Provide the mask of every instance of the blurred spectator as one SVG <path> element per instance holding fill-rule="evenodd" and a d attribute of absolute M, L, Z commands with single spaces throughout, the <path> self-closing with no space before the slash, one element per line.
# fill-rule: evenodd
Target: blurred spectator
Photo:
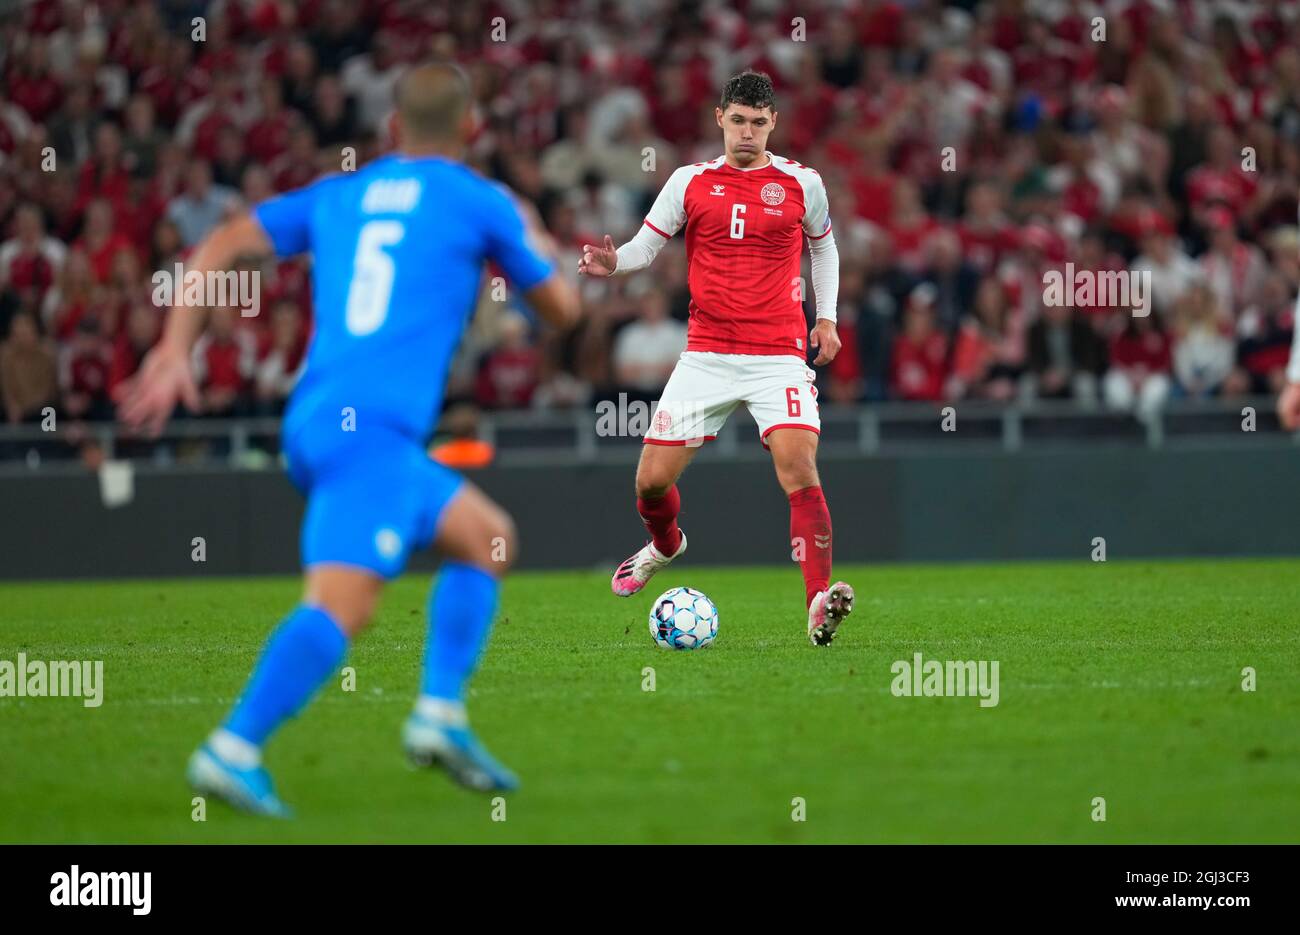
<path fill-rule="evenodd" d="M 660 290 L 650 290 L 641 296 L 638 306 L 639 319 L 621 328 L 613 347 L 613 363 L 615 379 L 622 388 L 643 393 L 656 393 L 662 390 L 675 365 L 686 348 L 687 330 L 685 325 L 669 317 L 666 297 Z"/>
<path fill-rule="evenodd" d="M 939 401 L 943 398 L 947 371 L 948 341 L 944 333 L 938 330 L 934 307 L 936 289 L 928 284 L 922 284 L 913 289 L 904 308 L 901 332 L 894 342 L 891 390 L 898 399 L 918 401 Z"/>
<path fill-rule="evenodd" d="M 529 324 L 523 316 L 513 311 L 505 314 L 500 325 L 500 337 L 498 346 L 488 354 L 482 363 L 478 375 L 476 395 L 479 404 L 487 408 L 510 408 L 528 406 L 539 381 L 540 358 L 537 349 L 529 344 Z"/>
<path fill-rule="evenodd" d="M 14 236 L 0 244 L 0 291 L 8 289 L 20 293 L 29 293 L 32 305 L 38 305 L 60 274 L 67 251 L 64 243 L 46 234 L 40 209 L 36 205 L 28 203 L 20 206 L 14 213 Z"/>
<path fill-rule="evenodd" d="M 892 208 L 887 230 L 892 242 L 896 260 L 903 269 L 912 272 L 918 272 L 929 263 L 936 263 L 935 252 L 961 258 L 960 242 L 947 240 L 942 247 L 931 247 L 941 240 L 930 236 L 940 227 L 923 207 L 917 186 L 907 179 L 901 179 L 894 185 L 891 198 Z"/>
<path fill-rule="evenodd" d="M 997 269 L 1003 257 L 1015 249 L 1017 242 L 1014 226 L 1003 211 L 1000 192 L 997 186 L 988 182 L 980 182 L 971 186 L 966 197 L 966 212 L 958 226 L 962 255 L 981 274 Z"/>
<path fill-rule="evenodd" d="M 123 141 L 124 163 L 134 177 L 148 180 L 152 178 L 157 167 L 159 153 L 166 140 L 166 134 L 156 125 L 153 101 L 146 95 L 138 94 L 130 99 L 126 112 L 126 131 Z"/>
<path fill-rule="evenodd" d="M 1060 399 L 1073 399 L 1086 406 L 1095 405 L 1099 397 L 1098 383 L 1106 361 L 1105 345 L 1092 326 L 1070 307 L 1063 305 L 1043 306 L 1041 315 L 1030 328 L 1027 336 L 1028 354 L 1028 371 L 1023 381 L 1024 392 L 1031 396 Z"/>
<path fill-rule="evenodd" d="M 50 118 L 47 124 L 49 141 L 60 158 L 74 165 L 81 165 L 90 154 L 93 142 L 93 131 L 98 119 L 94 113 L 92 92 L 86 84 L 77 81 L 68 89 L 63 103 L 56 115 Z"/>
<path fill-rule="evenodd" d="M 139 302 L 132 306 L 127 318 L 126 326 L 113 342 L 107 381 L 107 388 L 110 399 L 115 406 L 120 402 L 126 382 L 136 373 L 145 355 L 156 343 L 162 332 L 162 311 L 145 302 Z"/>
<path fill-rule="evenodd" d="M 259 409 L 266 415 L 280 415 L 299 376 L 305 356 L 305 345 L 297 307 L 291 300 L 276 303 L 272 314 L 270 343 L 256 368 L 256 395 Z"/>
<path fill-rule="evenodd" d="M 1152 287 L 1152 307 L 1158 314 L 1172 314 L 1173 306 L 1192 284 L 1203 279 L 1204 274 L 1200 268 L 1180 247 L 1175 239 L 1173 230 L 1166 219 L 1152 212 L 1144 227 L 1144 235 L 1142 239 L 1142 252 L 1133 262 L 1132 269 L 1150 271 Z"/>
<path fill-rule="evenodd" d="M 249 164 L 245 148 L 245 135 L 234 126 L 223 127 L 218 135 L 215 154 L 212 166 L 212 180 L 219 187 L 233 190 L 240 187 L 245 171 Z"/>
<path fill-rule="evenodd" d="M 62 348 L 59 363 L 59 381 L 63 396 L 63 412 L 71 418 L 99 420 L 111 418 L 112 410 L 108 394 L 108 377 L 110 362 L 110 347 L 100 331 L 98 322 L 90 317 L 79 321 L 73 340 Z"/>
<path fill-rule="evenodd" d="M 121 213 L 126 208 L 130 192 L 130 176 L 123 151 L 120 131 L 114 123 L 102 122 L 95 128 L 93 155 L 82 164 L 78 185 L 78 204 L 83 206 L 96 199 L 106 200 L 116 212 Z"/>
<path fill-rule="evenodd" d="M 288 148 L 289 134 L 294 125 L 296 115 L 284 107 L 282 97 L 282 85 L 277 81 L 268 77 L 260 83 L 259 92 L 260 111 L 257 118 L 248 128 L 244 136 L 249 157 L 261 163 L 269 163 Z"/>
<path fill-rule="evenodd" d="M 381 122 L 392 111 L 392 92 L 401 73 L 401 64 L 396 54 L 394 37 L 390 33 L 382 32 L 376 35 L 369 50 L 350 59 L 342 66 L 341 77 L 343 87 L 358 102 L 358 119 L 361 128 L 371 133 L 379 131 Z"/>
<path fill-rule="evenodd" d="M 1243 335 L 1237 350 L 1237 367 L 1225 383 L 1225 393 L 1250 393 L 1274 395 L 1280 392 L 1286 381 L 1286 370 L 1290 355 L 1295 318 L 1295 302 L 1290 285 L 1281 273 L 1275 272 L 1268 277 L 1263 286 L 1260 303 L 1243 315 L 1239 328 Z"/>
<path fill-rule="evenodd" d="M 194 345 L 192 356 L 195 382 L 200 392 L 204 414 L 212 416 L 233 416 L 245 414 L 250 383 L 254 376 L 257 356 L 256 339 L 248 329 L 240 327 L 237 310 L 224 306 L 209 309 L 207 329 Z"/>
<path fill-rule="evenodd" d="M 950 398 L 978 398 L 1009 402 L 1014 397 L 1018 378 L 1023 368 L 1025 356 L 1024 335 L 1016 333 L 1003 285 L 996 277 L 988 276 L 981 281 L 974 299 L 974 314 L 965 318 L 957 334 L 953 356 L 952 373 L 947 392 Z"/>
<path fill-rule="evenodd" d="M 42 306 L 42 319 L 48 332 L 61 342 L 70 339 L 82 317 L 88 313 L 98 291 L 90 261 L 84 251 L 74 248 L 68 254 L 53 288 L 46 292 Z"/>
<path fill-rule="evenodd" d="M 74 245 L 75 249 L 84 254 L 89 262 L 92 275 L 96 282 L 103 283 L 109 280 L 117 254 L 133 250 L 131 242 L 116 229 L 113 208 L 108 200 L 96 199 L 88 204 L 85 224 L 82 236 Z"/>
<path fill-rule="evenodd" d="M 58 383 L 57 364 L 53 350 L 41 339 L 35 317 L 27 312 L 21 312 L 11 320 L 9 337 L 0 346 L 0 382 L 7 421 L 12 424 L 41 421 L 43 408 L 56 406 L 58 396 Z"/>
<path fill-rule="evenodd" d="M 358 121 L 354 99 L 346 94 L 339 80 L 331 75 L 324 75 L 318 81 L 309 108 L 308 113 L 318 144 L 323 147 L 340 145 L 356 141 L 359 135 Z"/>
<path fill-rule="evenodd" d="M 971 309 L 979 277 L 978 270 L 963 258 L 959 237 L 953 230 L 934 228 L 924 243 L 925 264 L 919 276 L 931 288 L 933 310 L 937 317 L 937 325 L 947 334 L 954 334 L 962 317 Z"/>
<path fill-rule="evenodd" d="M 175 224 L 180 234 L 182 243 L 187 248 L 195 245 L 234 208 L 236 195 L 230 189 L 212 184 L 212 168 L 206 161 L 200 160 L 192 163 L 187 171 L 184 191 L 171 200 L 167 208 L 167 218 Z"/>
<path fill-rule="evenodd" d="M 1179 392 L 1192 397 L 1206 397 L 1217 393 L 1234 368 L 1235 349 L 1232 338 L 1223 331 L 1222 316 L 1217 309 L 1215 295 L 1207 285 L 1200 283 L 1190 288 L 1176 304 L 1173 315 L 1174 327 L 1173 369 Z"/>
<path fill-rule="evenodd" d="M 1186 193 L 1190 208 L 1196 214 L 1217 207 L 1225 208 L 1230 216 L 1243 214 L 1258 185 L 1250 173 L 1243 169 L 1241 151 L 1235 144 L 1232 132 L 1227 126 L 1217 125 L 1209 131 L 1206 144 L 1206 161 L 1188 174 L 1186 181 Z"/>
<path fill-rule="evenodd" d="M 1171 391 L 1170 369 L 1172 364 L 1170 343 L 1157 314 L 1153 312 L 1147 316 L 1130 317 L 1124 329 L 1111 340 L 1109 351 L 1110 365 L 1103 382 L 1103 394 L 1107 406 L 1115 410 L 1135 412 L 1139 418 L 1148 419 L 1163 407 Z"/>
<path fill-rule="evenodd" d="M 838 297 L 837 333 L 842 343 L 841 350 L 826 369 L 830 385 L 825 390 L 826 398 L 835 403 L 851 403 L 861 399 L 866 389 L 861 353 L 861 341 L 859 319 L 864 297 L 865 281 L 863 270 L 854 264 L 841 265 L 840 289 Z"/>
<path fill-rule="evenodd" d="M 1262 253 L 1255 245 L 1242 242 L 1237 235 L 1236 222 L 1227 208 L 1217 206 L 1207 210 L 1204 215 L 1209 237 L 1209 248 L 1200 261 L 1201 268 L 1225 315 L 1232 317 L 1255 301 L 1267 268 Z"/>

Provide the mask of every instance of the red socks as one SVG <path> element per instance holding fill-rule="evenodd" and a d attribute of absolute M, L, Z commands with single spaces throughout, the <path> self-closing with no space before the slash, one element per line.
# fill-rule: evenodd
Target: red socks
<path fill-rule="evenodd" d="M 678 527 L 677 518 L 680 508 L 680 496 L 675 484 L 662 497 L 653 499 L 637 498 L 637 509 L 647 530 L 650 532 L 654 546 L 662 555 L 671 556 L 675 554 L 681 543 L 681 533 Z"/>
<path fill-rule="evenodd" d="M 810 606 L 814 595 L 828 588 L 831 568 L 831 520 L 821 486 L 812 486 L 797 491 L 789 495 L 790 509 L 790 526 L 793 556 L 798 560 L 805 580 L 806 602 Z"/>
<path fill-rule="evenodd" d="M 800 564 L 805 581 L 806 604 L 810 605 L 815 594 L 828 588 L 831 568 L 831 522 L 828 508 L 820 485 L 802 489 L 789 495 L 790 511 L 790 528 L 793 552 Z M 680 507 L 680 495 L 675 484 L 662 497 L 655 499 L 637 498 L 637 509 L 656 549 L 667 557 L 675 554 L 681 543 L 681 533 L 676 522 Z"/>

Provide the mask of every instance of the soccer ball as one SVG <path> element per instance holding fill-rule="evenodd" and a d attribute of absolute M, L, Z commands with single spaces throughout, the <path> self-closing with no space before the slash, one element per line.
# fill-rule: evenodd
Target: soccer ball
<path fill-rule="evenodd" d="M 667 649 L 690 650 L 706 647 L 712 643 L 717 634 L 719 621 L 717 609 L 711 600 L 698 590 L 686 587 L 675 587 L 663 593 L 654 603 L 649 615 L 649 628 L 652 638 L 659 647 Z"/>

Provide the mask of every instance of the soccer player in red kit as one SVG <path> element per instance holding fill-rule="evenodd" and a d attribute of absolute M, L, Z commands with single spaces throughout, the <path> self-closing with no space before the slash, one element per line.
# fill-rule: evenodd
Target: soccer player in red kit
<path fill-rule="evenodd" d="M 843 581 L 830 584 L 832 527 L 815 462 L 820 425 L 814 372 L 806 363 L 809 346 L 817 351 L 816 366 L 831 362 L 840 348 L 835 324 L 839 266 L 823 182 L 813 169 L 766 151 L 766 142 L 776 123 L 773 87 L 768 75 L 747 71 L 728 80 L 715 115 L 723 134 L 724 154 L 708 162 L 681 167 L 672 174 L 633 240 L 616 249 L 607 235 L 602 246 L 584 245 L 579 272 L 591 276 L 623 275 L 647 267 L 668 240 L 685 225 L 690 303 L 687 349 L 673 370 L 645 438 L 636 476 L 637 508 L 652 540 L 618 567 L 610 583 L 615 594 L 625 597 L 640 591 L 656 572 L 686 551 L 686 540 L 677 523 L 681 497 L 675 484 L 702 442 L 713 439 L 732 411 L 743 402 L 757 422 L 763 444 L 771 452 L 778 480 L 789 499 L 792 543 L 804 576 L 809 640 L 816 646 L 828 645 L 853 607 L 853 589 Z M 812 256 L 812 281 L 817 307 L 817 325 L 806 335 L 799 267 L 805 236 Z"/>

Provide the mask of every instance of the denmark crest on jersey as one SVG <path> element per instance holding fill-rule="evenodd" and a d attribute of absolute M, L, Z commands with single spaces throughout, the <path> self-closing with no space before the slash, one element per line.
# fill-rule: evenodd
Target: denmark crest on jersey
<path fill-rule="evenodd" d="M 761 200 L 768 205 L 779 205 L 786 199 L 786 193 L 784 188 L 780 183 L 772 182 L 764 186 L 760 193 Z"/>

